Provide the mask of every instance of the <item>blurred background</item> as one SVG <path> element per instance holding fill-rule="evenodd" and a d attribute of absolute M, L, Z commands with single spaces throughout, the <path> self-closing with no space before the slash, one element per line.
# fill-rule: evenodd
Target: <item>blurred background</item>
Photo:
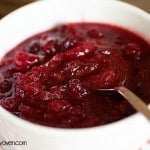
<path fill-rule="evenodd" d="M 26 4 L 30 3 L 34 1 L 37 1 L 35 0 L 0 0 L 0 18 L 1 18 L 9 13 L 14 10 Z M 150 13 L 150 0 L 121 0 L 127 2 L 141 8 L 146 11 Z M 61 0 L 60 1 L 61 3 Z"/>

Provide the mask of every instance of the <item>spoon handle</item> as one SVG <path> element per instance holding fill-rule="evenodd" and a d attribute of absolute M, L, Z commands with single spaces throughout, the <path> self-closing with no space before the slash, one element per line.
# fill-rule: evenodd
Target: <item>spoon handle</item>
<path fill-rule="evenodd" d="M 150 120 L 150 111 L 147 105 L 146 106 L 146 102 L 145 104 L 142 99 L 141 99 L 128 89 L 125 87 L 122 86 L 114 88 L 130 103 L 135 109 L 143 114 L 146 118 Z"/>

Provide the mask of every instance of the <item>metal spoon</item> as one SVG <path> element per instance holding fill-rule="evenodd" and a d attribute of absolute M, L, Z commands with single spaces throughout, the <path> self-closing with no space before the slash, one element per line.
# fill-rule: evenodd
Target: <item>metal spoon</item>
<path fill-rule="evenodd" d="M 142 99 L 141 99 L 131 91 L 125 87 L 123 86 L 119 86 L 117 87 L 116 87 L 113 89 L 114 88 L 110 89 L 96 89 L 99 91 L 105 91 L 105 92 L 109 91 L 107 92 L 112 91 L 116 91 L 122 95 L 137 111 L 141 113 L 149 120 L 150 120 L 150 111 L 147 105 L 146 106 L 146 102 L 145 104 Z"/>

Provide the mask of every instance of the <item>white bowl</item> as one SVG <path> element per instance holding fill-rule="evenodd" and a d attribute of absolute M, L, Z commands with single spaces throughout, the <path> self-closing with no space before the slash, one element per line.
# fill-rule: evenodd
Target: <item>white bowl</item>
<path fill-rule="evenodd" d="M 50 1 L 42 1 L 33 3 L 22 8 L 10 14 L 4 18 L 0 22 L 0 57 L 2 57 L 5 53 L 16 45 L 20 42 L 34 34 L 48 29 L 59 23 L 88 21 L 93 22 L 105 22 L 118 25 L 134 31 L 141 35 L 144 38 L 148 40 L 150 39 L 150 16 L 143 11 L 130 5 L 117 1 L 81 0 L 83 1 L 77 0 L 72 1 L 70 0 L 52 0 Z M 142 115 L 138 113 L 127 118 L 104 126 L 95 127 L 91 128 L 79 129 L 61 129 L 46 127 L 30 123 L 14 116 L 2 108 L 0 106 L 0 141 L 27 141 L 27 145 L 23 146 L 15 145 L 11 145 L 7 146 L 3 144 L 0 146 L 6 150 L 68 150 L 79 150 L 83 149 L 88 150 L 137 150 L 140 146 L 150 135 L 150 124 Z"/>

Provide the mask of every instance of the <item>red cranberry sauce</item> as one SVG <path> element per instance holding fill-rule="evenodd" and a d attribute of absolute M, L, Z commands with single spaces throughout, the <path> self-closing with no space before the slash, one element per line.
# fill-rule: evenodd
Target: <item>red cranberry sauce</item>
<path fill-rule="evenodd" d="M 135 34 L 121 28 L 109 25 L 94 23 L 71 23 L 57 26 L 49 31 L 39 34 L 30 38 L 13 49 L 3 57 L 0 63 L 0 105 L 17 116 L 26 120 L 43 125 L 54 127 L 71 128 L 78 128 L 96 126 L 105 124 L 119 120 L 134 113 L 136 111 L 120 95 L 114 92 L 108 93 L 96 91 L 99 88 L 111 88 L 123 84 L 142 98 L 146 103 L 150 103 L 150 45 Z"/>

